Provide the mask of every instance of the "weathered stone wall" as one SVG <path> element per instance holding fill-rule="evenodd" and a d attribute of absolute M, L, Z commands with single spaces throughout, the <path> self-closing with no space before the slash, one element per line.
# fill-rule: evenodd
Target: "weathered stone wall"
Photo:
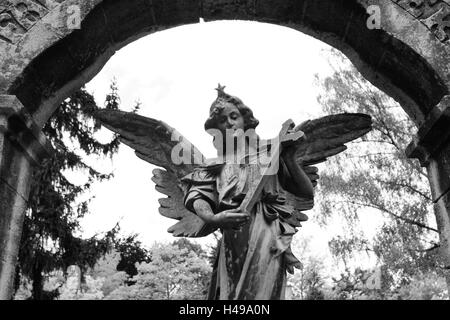
<path fill-rule="evenodd" d="M 42 1 L 22 0 L 2 0 L 0 6 L 0 43 L 1 63 L 0 84 L 0 92 L 6 93 L 8 87 L 38 55 L 66 36 L 74 30 L 68 28 L 69 7 L 75 5 L 80 9 L 80 18 L 83 19 L 100 1 L 91 0 L 87 1 L 41 0 Z"/>
<path fill-rule="evenodd" d="M 51 153 L 51 147 L 30 116 L 16 97 L 7 95 L 0 95 L 0 300 L 9 299 L 12 293 L 16 262 L 20 241 L 24 216 L 28 197 L 32 167 L 39 164 L 43 156 Z"/>
<path fill-rule="evenodd" d="M 141 36 L 170 27 L 197 22 L 201 16 L 206 20 L 229 19 L 247 19 L 289 26 L 318 38 L 342 50 L 355 64 L 368 79 L 399 101 L 411 117 L 420 125 L 428 113 L 449 90 L 450 82 L 449 61 L 450 49 L 449 30 L 450 0 L 257 0 L 111 0 L 107 1 L 95 0 L 2 0 L 0 7 L 0 52 L 2 57 L 0 68 L 0 93 L 16 95 L 35 118 L 38 124 L 43 125 L 60 101 L 94 76 L 114 53 L 118 49 Z M 381 15 L 381 29 L 369 29 L 366 22 L 370 16 L 365 9 L 371 5 L 378 5 Z M 73 29 L 74 7 L 79 9 L 81 29 Z"/>
<path fill-rule="evenodd" d="M 61 2 L 60 7 L 51 7 L 50 1 L 46 1 L 49 11 L 15 42 L 3 41 L 2 55 L 0 86 L 0 92 L 6 92 L 15 94 L 34 116 L 38 124 L 43 125 L 56 106 L 71 93 L 93 77 L 116 51 L 128 43 L 140 37 L 153 32 L 174 26 L 197 22 L 199 18 L 199 6 L 197 1 L 173 0 L 129 0 L 125 1 L 117 0 L 104 1 L 94 0 L 67 0 Z M 71 9 L 75 8 L 80 5 L 81 30 L 68 28 Z M 33 3 L 36 1 L 24 0 L 25 3 Z"/>

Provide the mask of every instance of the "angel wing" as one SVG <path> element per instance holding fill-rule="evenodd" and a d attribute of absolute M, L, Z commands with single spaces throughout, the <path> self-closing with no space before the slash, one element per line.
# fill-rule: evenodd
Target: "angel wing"
<path fill-rule="evenodd" d="M 372 128 L 372 121 L 369 115 L 357 113 L 344 113 L 342 114 L 332 115 L 304 122 L 296 128 L 304 132 L 306 136 L 306 141 L 298 146 L 297 153 L 297 162 L 302 165 L 305 172 L 308 176 L 315 187 L 319 178 L 318 172 L 318 168 L 313 165 L 326 161 L 330 157 L 339 154 L 347 149 L 345 144 L 358 138 L 369 132 Z M 314 201 L 310 199 L 305 199 L 297 197 L 290 193 L 287 193 L 287 199 L 296 209 L 289 222 L 295 226 L 301 226 L 300 222 L 308 220 L 307 216 L 301 212 L 312 209 L 314 205 Z"/>
<path fill-rule="evenodd" d="M 105 127 L 118 134 L 121 142 L 134 149 L 138 157 L 163 169 L 154 169 L 152 181 L 156 183 L 156 190 L 168 197 L 159 199 L 160 206 L 159 210 L 160 214 L 166 217 L 180 221 L 167 230 L 177 237 L 203 237 L 214 231 L 204 223 L 202 219 L 185 208 L 184 203 L 184 185 L 181 178 L 192 172 L 194 168 L 204 163 L 205 159 L 200 151 L 177 131 L 165 123 L 161 121 L 141 116 L 137 114 L 128 112 L 104 109 L 97 112 L 95 117 Z M 181 149 L 189 154 L 191 161 L 187 162 L 174 161 L 172 152 L 176 148 Z"/>

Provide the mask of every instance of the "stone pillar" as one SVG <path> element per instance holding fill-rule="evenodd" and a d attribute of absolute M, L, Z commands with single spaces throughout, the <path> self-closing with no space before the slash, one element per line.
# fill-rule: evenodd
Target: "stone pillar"
<path fill-rule="evenodd" d="M 406 151 L 409 158 L 418 158 L 422 166 L 427 168 L 434 204 L 435 215 L 440 236 L 440 252 L 442 259 L 442 264 L 446 270 L 446 277 L 448 286 L 450 292 L 450 96 L 445 96 L 437 106 L 432 111 L 427 118 L 425 122 L 419 130 L 417 136 L 409 146 Z"/>
<path fill-rule="evenodd" d="M 15 96 L 5 95 L 0 95 L 0 300 L 12 299 L 14 276 L 22 229 L 29 191 L 30 180 L 33 166 L 39 164 L 44 156 L 51 154 L 51 146 L 33 120 L 31 116 L 27 114 L 23 106 Z"/>

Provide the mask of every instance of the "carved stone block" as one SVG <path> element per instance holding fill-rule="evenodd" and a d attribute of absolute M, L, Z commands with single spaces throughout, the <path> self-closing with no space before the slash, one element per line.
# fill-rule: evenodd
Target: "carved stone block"
<path fill-rule="evenodd" d="M 422 20 L 429 29 L 433 31 L 438 39 L 443 42 L 449 40 L 450 36 L 450 6 L 443 6 L 440 10 L 428 18 L 423 20 Z"/>
<path fill-rule="evenodd" d="M 401 7 L 425 25 L 426 25 L 429 30 L 434 33 L 437 38 L 442 42 L 449 42 L 450 36 L 450 0 L 392 0 L 395 2 Z"/>
<path fill-rule="evenodd" d="M 2 40 L 14 44 L 38 21 L 44 17 L 51 10 L 64 1 L 65 0 L 7 0 L 4 4 L 0 4 L 0 40 Z"/>

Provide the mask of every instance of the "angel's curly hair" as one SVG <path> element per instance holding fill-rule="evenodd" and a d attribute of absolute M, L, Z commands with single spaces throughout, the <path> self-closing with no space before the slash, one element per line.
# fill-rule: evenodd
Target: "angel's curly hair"
<path fill-rule="evenodd" d="M 242 116 L 244 120 L 244 130 L 255 129 L 259 125 L 259 121 L 254 117 L 253 112 L 250 108 L 245 105 L 242 100 L 237 97 L 228 94 L 224 92 L 225 86 L 221 86 L 219 83 L 219 87 L 216 89 L 218 92 L 218 96 L 211 106 L 209 118 L 206 121 L 204 126 L 205 130 L 214 129 L 218 128 L 219 117 L 224 108 L 226 103 L 230 103 L 237 107 Z"/>

